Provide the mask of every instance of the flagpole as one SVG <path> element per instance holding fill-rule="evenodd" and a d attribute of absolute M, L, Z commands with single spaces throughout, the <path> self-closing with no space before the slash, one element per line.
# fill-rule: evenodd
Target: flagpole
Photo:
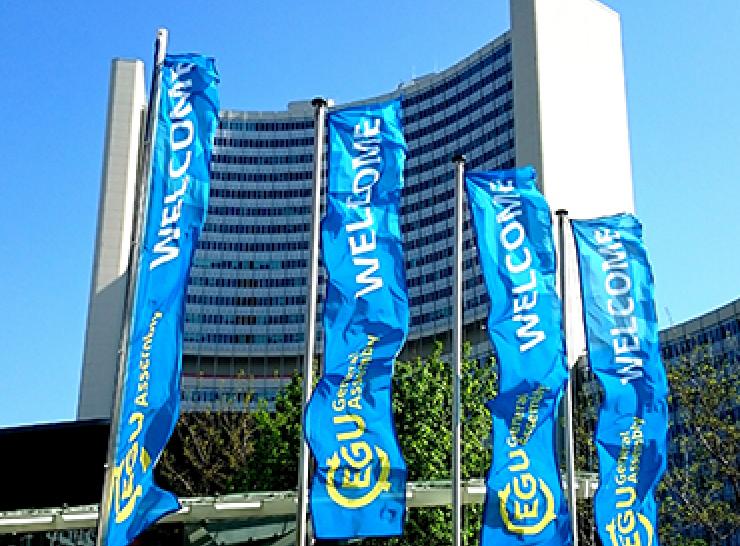
<path fill-rule="evenodd" d="M 155 43 L 154 60 L 145 128 L 139 148 L 133 217 L 133 224 L 127 272 L 128 276 L 124 300 L 124 308 L 118 355 L 117 371 L 114 387 L 114 396 L 110 422 L 107 457 L 101 502 L 98 511 L 98 523 L 96 537 L 96 546 L 103 546 L 107 541 L 107 533 L 112 475 L 117 447 L 117 433 L 119 424 L 122 399 L 122 392 L 126 377 L 126 365 L 128 358 L 128 348 L 131 332 L 131 323 L 137 283 L 137 275 L 142 234 L 148 198 L 148 183 L 151 176 L 151 160 L 153 143 L 156 132 L 156 125 L 159 109 L 161 82 L 161 69 L 164 63 L 168 40 L 168 30 L 160 27 L 157 32 Z"/>
<path fill-rule="evenodd" d="M 465 155 L 459 154 L 453 157 L 453 162 L 455 166 L 455 229 L 453 303 L 454 313 L 452 363 L 452 387 L 453 392 L 452 411 L 452 424 L 453 446 L 451 475 L 452 483 L 452 508 L 453 546 L 461 546 L 462 499 L 461 494 L 461 421 L 460 414 L 461 398 L 460 393 L 461 385 L 463 288 L 463 193 L 465 162 Z"/>
<path fill-rule="evenodd" d="M 568 362 L 566 344 L 565 351 L 566 366 L 568 370 L 568 378 L 563 399 L 565 417 L 564 438 L 566 473 L 566 481 L 568 496 L 569 511 L 571 516 L 571 530 L 573 537 L 573 546 L 578 546 L 577 524 L 577 505 L 576 494 L 574 438 L 573 419 L 573 391 L 572 370 Z M 563 339 L 567 341 L 567 313 L 565 238 L 565 228 L 568 214 L 567 210 L 560 209 L 555 212 L 558 218 L 559 238 L 559 248 L 560 292 L 562 312 L 562 323 Z"/>
<path fill-rule="evenodd" d="M 312 205 L 311 242 L 309 260 L 308 284 L 309 290 L 307 301 L 305 340 L 305 350 L 303 364 L 303 390 L 302 413 L 305 428 L 305 412 L 313 388 L 313 361 L 316 332 L 316 305 L 318 286 L 318 271 L 320 220 L 322 161 L 325 127 L 325 118 L 327 102 L 324 98 L 318 97 L 313 99 L 315 132 L 314 139 L 314 163 Z M 310 454 L 305 437 L 301 440 L 298 494 L 298 507 L 296 519 L 296 545 L 306 546 L 307 536 L 308 487 Z"/>

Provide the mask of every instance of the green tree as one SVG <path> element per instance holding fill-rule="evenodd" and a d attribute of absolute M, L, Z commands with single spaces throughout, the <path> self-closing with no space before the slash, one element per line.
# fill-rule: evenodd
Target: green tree
<path fill-rule="evenodd" d="M 156 467 L 158 482 L 179 496 L 208 496 L 233 492 L 239 488 L 239 477 L 252 459 L 254 450 L 253 443 L 255 435 L 255 419 L 250 412 L 235 411 L 228 407 L 223 409 L 192 413 L 181 413 L 172 436 Z"/>
<path fill-rule="evenodd" d="M 393 380 L 393 407 L 396 429 L 411 481 L 449 480 L 451 461 L 451 371 L 449 363 L 443 361 L 441 343 L 429 357 L 397 363 Z M 252 414 L 254 426 L 253 454 L 237 481 L 239 491 L 273 490 L 292 490 L 296 488 L 301 418 L 301 377 L 295 376 L 277 399 L 273 413 L 263 405 Z M 482 365 L 475 360 L 464 358 L 461 403 L 463 452 L 462 471 L 464 479 L 483 476 L 490 465 L 490 418 L 484 403 L 495 395 L 496 369 L 493 360 Z M 409 511 L 403 538 L 367 540 L 367 544 L 425 545 L 450 544 L 451 512 L 450 508 L 417 508 Z M 465 506 L 465 533 L 469 544 L 475 543 L 480 530 L 482 506 Z"/>
<path fill-rule="evenodd" d="M 740 484 L 740 472 L 738 468 L 738 448 L 740 437 L 736 419 L 740 402 L 737 383 L 738 363 L 712 359 L 708 348 L 700 348 L 689 358 L 681 358 L 668 364 L 667 371 L 670 389 L 669 400 L 671 415 L 669 441 L 672 446 L 668 469 L 660 485 L 661 517 L 660 533 L 661 543 L 671 546 L 688 543 L 680 536 L 694 529 L 710 545 L 723 545 L 729 543 L 731 537 L 740 531 L 740 516 L 737 509 Z"/>
<path fill-rule="evenodd" d="M 229 422 L 226 427 L 245 431 L 241 434 L 216 434 L 218 413 L 190 414 L 182 418 L 176 434 L 182 447 L 164 456 L 168 479 L 173 482 L 182 481 L 183 460 L 189 487 L 173 490 L 189 495 L 268 490 L 294 490 L 297 482 L 298 456 L 301 437 L 301 414 L 302 382 L 297 374 L 277 397 L 273 412 L 264 403 L 243 416 L 243 421 Z M 439 343 L 429 357 L 397 362 L 393 382 L 393 408 L 396 430 L 407 465 L 409 481 L 450 480 L 452 400 L 450 364 L 442 357 L 442 347 Z M 485 402 L 496 396 L 497 370 L 495 359 L 482 363 L 466 357 L 462 363 L 461 405 L 462 433 L 462 478 L 466 479 L 484 477 L 491 463 L 490 443 L 491 421 Z M 449 507 L 410 508 L 402 537 L 364 540 L 367 545 L 447 545 L 451 543 L 451 511 Z M 211 442 L 225 452 L 232 450 L 228 442 L 234 442 L 240 457 L 227 456 L 228 463 L 219 463 L 220 471 L 202 475 L 200 483 L 192 476 L 210 464 L 200 443 L 190 437 L 200 436 L 203 442 Z M 463 515 L 464 543 L 477 544 L 480 531 L 483 505 L 465 505 Z M 584 539 L 591 534 L 588 524 L 582 527 Z M 227 466 L 231 475 L 229 480 L 222 478 Z"/>
<path fill-rule="evenodd" d="M 397 363 L 393 381 L 393 406 L 396 429 L 407 466 L 409 481 L 450 480 L 452 438 L 451 427 L 452 417 L 451 366 L 442 359 L 442 345 L 438 344 L 429 357 Z M 462 456 L 461 467 L 463 479 L 483 477 L 487 471 L 491 460 L 490 447 L 491 419 L 484 403 L 495 396 L 497 381 L 497 369 L 494 360 L 481 364 L 474 359 L 464 358 L 462 364 L 461 399 L 462 440 Z M 403 536 L 398 538 L 366 540 L 366 544 L 413 545 L 447 545 L 451 543 L 451 509 L 447 507 L 413 508 L 408 513 Z M 480 532 L 482 505 L 464 507 L 464 539 L 468 545 L 476 543 Z"/>
<path fill-rule="evenodd" d="M 273 412 L 263 401 L 253 413 L 255 428 L 254 453 L 239 478 L 240 491 L 267 491 L 296 490 L 298 479 L 299 453 L 301 440 L 302 378 L 296 374 L 278 394 Z"/>
<path fill-rule="evenodd" d="M 302 386 L 300 376 L 296 375 L 277 395 L 274 411 L 270 411 L 266 403 L 261 400 L 256 409 L 244 411 L 235 411 L 228 407 L 219 409 L 181 414 L 172 437 L 157 466 L 158 482 L 180 496 L 206 496 L 248 491 L 295 490 L 297 482 L 298 455 L 300 443 Z"/>

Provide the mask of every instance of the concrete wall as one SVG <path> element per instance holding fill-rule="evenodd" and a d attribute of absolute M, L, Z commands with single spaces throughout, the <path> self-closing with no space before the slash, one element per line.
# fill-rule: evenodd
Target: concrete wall
<path fill-rule="evenodd" d="M 127 279 L 126 270 L 128 263 L 131 237 L 139 145 L 146 100 L 143 63 L 139 61 L 115 59 L 112 63 L 97 229 L 82 371 L 77 414 L 78 419 L 110 418 Z"/>
<path fill-rule="evenodd" d="M 634 210 L 620 23 L 619 15 L 596 0 L 511 0 L 513 83 L 517 165 L 534 165 L 539 174 L 539 182 L 552 210 L 565 209 L 571 218 L 590 218 Z M 567 311 L 569 339 L 569 359 L 572 363 L 585 350 L 577 266 L 572 238 L 566 240 Z M 553 216 L 557 243 L 557 222 Z"/>
<path fill-rule="evenodd" d="M 531 163 L 537 168 L 544 191 L 553 210 L 564 207 L 573 218 L 586 218 L 634 210 L 622 52 L 620 20 L 618 14 L 595 0 L 511 0 L 512 31 L 512 53 L 514 65 L 514 100 L 517 160 L 519 164 Z"/>

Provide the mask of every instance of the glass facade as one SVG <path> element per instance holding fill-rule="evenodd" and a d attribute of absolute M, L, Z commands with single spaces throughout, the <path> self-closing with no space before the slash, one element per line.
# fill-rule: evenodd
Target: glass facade
<path fill-rule="evenodd" d="M 255 391 L 270 399 L 273 392 L 292 372 L 300 367 L 304 346 L 314 128 L 312 107 L 306 102 L 296 102 L 282 112 L 222 111 L 213 154 L 211 196 L 207 220 L 191 272 L 186 309 L 184 377 L 255 377 Z M 452 324 L 452 296 L 454 173 L 451 157 L 458 152 L 466 155 L 468 169 L 510 168 L 515 165 L 511 51 L 509 35 L 505 34 L 445 71 L 413 80 L 385 95 L 360 101 L 365 104 L 401 96 L 408 151 L 401 215 L 411 315 L 409 337 L 402 357 L 427 353 L 438 339 L 449 346 Z M 475 356 L 483 357 L 491 348 L 482 330 L 488 303 L 468 220 L 466 216 L 464 239 L 464 287 L 466 338 L 473 343 Z M 317 349 L 322 351 L 322 334 L 319 330 Z M 323 289 L 324 274 L 320 275 L 320 300 Z M 189 402 L 200 399 L 183 393 Z"/>

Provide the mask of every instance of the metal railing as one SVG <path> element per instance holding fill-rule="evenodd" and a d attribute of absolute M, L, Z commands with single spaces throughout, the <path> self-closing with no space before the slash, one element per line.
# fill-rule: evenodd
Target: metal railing
<path fill-rule="evenodd" d="M 205 520 L 234 519 L 295 514 L 298 499 L 295 491 L 258 492 L 208 497 L 181 498 L 182 509 L 162 519 L 161 523 L 193 523 Z M 29 509 L 0 513 L 0 534 L 36 532 L 54 530 L 95 528 L 98 520 L 98 503 L 83 506 L 37 509 Z M 408 482 L 406 493 L 408 508 L 429 507 L 451 505 L 452 501 L 451 481 Z M 463 504 L 475 504 L 484 502 L 486 489 L 484 480 L 479 478 L 463 481 L 461 495 Z M 578 473 L 576 477 L 577 498 L 590 498 L 598 485 L 598 476 L 594 473 Z"/>

